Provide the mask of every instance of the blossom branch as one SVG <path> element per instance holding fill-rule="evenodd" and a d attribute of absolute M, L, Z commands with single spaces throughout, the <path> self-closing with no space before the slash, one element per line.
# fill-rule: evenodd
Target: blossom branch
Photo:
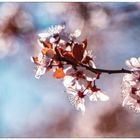
<path fill-rule="evenodd" d="M 69 63 L 67 64 L 71 64 L 75 69 L 76 66 L 80 66 L 85 68 L 90 71 L 94 73 L 105 73 L 112 74 L 127 73 L 131 73 L 134 71 L 127 70 L 123 68 L 119 70 L 109 70 L 105 69 L 93 68 L 90 66 L 85 65 L 81 63 L 76 63 L 76 61 L 73 61 L 61 55 L 57 48 L 55 49 L 57 57 L 57 58 L 59 61 L 63 61 Z"/>
<path fill-rule="evenodd" d="M 86 95 L 88 96 L 90 101 L 98 101 L 96 100 L 104 101 L 108 101 L 109 97 L 96 85 L 96 80 L 100 78 L 101 73 L 112 74 L 126 73 L 123 78 L 122 87 L 123 101 L 122 105 L 127 106 L 131 108 L 137 112 L 140 112 L 140 58 L 132 58 L 126 61 L 126 65 L 131 69 L 129 70 L 123 68 L 115 70 L 103 69 L 97 68 L 93 59 L 93 56 L 90 50 L 87 50 L 87 39 L 79 43 L 80 42 L 75 39 L 80 36 L 81 32 L 79 29 L 70 34 L 69 35 L 63 31 L 66 27 L 58 25 L 49 29 L 46 33 L 39 34 L 40 40 L 41 51 L 37 57 L 31 57 L 32 62 L 36 64 L 37 68 L 35 77 L 38 79 L 43 75 L 50 70 L 53 70 L 53 77 L 59 79 L 63 79 L 63 84 L 65 87 L 68 94 L 69 99 L 73 106 L 74 105 L 76 109 L 85 112 L 85 103 L 84 105 Z"/>

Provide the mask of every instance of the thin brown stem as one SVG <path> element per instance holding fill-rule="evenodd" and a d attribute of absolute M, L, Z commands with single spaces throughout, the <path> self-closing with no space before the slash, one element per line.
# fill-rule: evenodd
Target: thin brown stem
<path fill-rule="evenodd" d="M 99 73 L 105 73 L 112 74 L 125 73 L 132 73 L 132 71 L 124 69 L 123 68 L 119 70 L 109 70 L 105 69 L 93 68 L 89 66 L 83 65 L 85 64 L 80 64 L 80 66 L 87 68 L 85 69 L 92 71 L 90 72 Z"/>

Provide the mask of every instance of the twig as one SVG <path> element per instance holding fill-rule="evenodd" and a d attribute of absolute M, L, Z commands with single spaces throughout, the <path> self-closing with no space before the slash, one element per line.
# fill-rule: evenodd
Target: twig
<path fill-rule="evenodd" d="M 132 71 L 128 70 L 122 68 L 121 70 L 110 70 L 102 69 L 94 68 L 87 66 L 83 64 L 81 64 L 79 65 L 86 68 L 86 69 L 91 71 L 95 73 L 99 73 L 97 72 L 102 73 L 114 74 L 123 73 L 132 73 Z"/>
<path fill-rule="evenodd" d="M 112 74 L 127 73 L 132 73 L 133 71 L 128 70 L 121 68 L 123 69 L 117 70 L 109 70 L 105 69 L 93 68 L 90 66 L 85 65 L 81 63 L 76 63 L 76 60 L 75 62 L 70 60 L 71 59 L 66 58 L 61 55 L 57 49 L 56 50 L 56 51 L 58 58 L 56 58 L 60 60 L 58 61 L 63 61 L 68 63 L 66 64 L 70 64 L 75 67 L 80 66 L 85 68 L 90 71 L 94 73 L 103 73 Z"/>

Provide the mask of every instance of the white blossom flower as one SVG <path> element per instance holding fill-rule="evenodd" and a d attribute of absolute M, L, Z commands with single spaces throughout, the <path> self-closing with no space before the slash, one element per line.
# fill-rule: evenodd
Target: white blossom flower
<path fill-rule="evenodd" d="M 138 58 L 136 58 L 132 57 L 131 59 L 126 61 L 126 65 L 132 69 L 133 70 L 140 70 L 140 57 Z"/>
<path fill-rule="evenodd" d="M 128 95 L 130 94 L 126 95 L 123 101 L 122 106 L 128 106 L 128 108 L 129 108 L 135 112 L 140 112 L 140 96 L 134 95 Z"/>
<path fill-rule="evenodd" d="M 51 37 L 56 34 L 58 34 L 64 30 L 65 28 L 65 26 L 63 25 L 54 25 L 56 26 L 52 26 L 44 33 L 42 33 L 38 34 L 38 35 L 40 39 L 40 40 L 44 41 L 46 39 Z M 53 38 L 50 40 L 53 41 Z"/>
<path fill-rule="evenodd" d="M 88 65 L 92 67 L 92 68 L 96 68 L 96 66 L 94 61 L 95 57 L 93 59 L 93 51 L 91 50 L 87 50 L 89 51 L 85 50 L 84 53 L 82 61 L 83 61 L 88 58 L 90 58 L 89 61 Z"/>
<path fill-rule="evenodd" d="M 41 75 L 44 75 L 46 71 L 46 68 L 42 66 L 38 66 L 36 71 L 35 78 L 39 79 Z"/>
<path fill-rule="evenodd" d="M 128 106 L 129 109 L 130 107 L 133 111 L 138 112 L 140 112 L 140 56 L 138 59 L 133 57 L 134 58 L 130 58 L 132 59 L 126 61 L 127 66 L 130 67 L 133 72 L 129 74 L 125 74 L 123 78 L 122 87 L 122 93 L 123 101 L 122 105 L 124 106 Z"/>
<path fill-rule="evenodd" d="M 31 57 L 31 60 L 32 62 L 37 64 L 37 68 L 35 76 L 35 78 L 39 79 L 41 75 L 44 75 L 46 71 L 46 67 L 50 64 L 51 59 L 47 57 L 41 53 L 39 53 L 38 57 L 34 58 L 36 57 Z"/>
<path fill-rule="evenodd" d="M 99 101 L 97 100 L 104 101 L 108 101 L 109 99 L 109 97 L 99 90 L 100 91 L 94 92 L 92 92 L 89 98 L 91 101 Z"/>
<path fill-rule="evenodd" d="M 81 110 L 83 114 L 85 111 L 85 103 L 84 105 L 85 101 L 84 96 L 85 96 L 83 92 L 82 93 L 82 88 L 80 89 L 76 88 L 79 86 L 73 86 L 66 88 L 67 94 L 68 92 L 68 97 L 70 101 L 71 104 L 74 105 L 77 110 Z"/>
<path fill-rule="evenodd" d="M 68 80 L 71 79 L 71 83 L 72 82 L 78 81 L 80 83 L 78 84 L 85 85 L 87 84 L 87 81 L 92 81 L 96 80 L 96 74 L 94 74 L 94 73 L 90 71 L 85 68 L 78 66 L 76 70 L 75 70 L 71 67 L 70 67 L 67 69 L 65 69 L 65 73 L 66 75 L 64 79 L 64 86 L 66 86 L 65 82 L 66 80 L 66 84 Z"/>
<path fill-rule="evenodd" d="M 75 79 L 74 77 L 70 76 L 65 76 L 63 80 L 63 83 L 64 87 L 68 87 L 72 85 L 74 83 Z"/>
<path fill-rule="evenodd" d="M 108 101 L 109 99 L 109 97 L 102 92 L 101 91 L 100 89 L 96 88 L 96 87 L 95 85 L 92 89 L 88 88 L 89 89 L 86 89 L 84 93 L 88 95 L 89 95 L 90 102 L 91 101 L 99 101 L 97 100 L 104 101 Z"/>
<path fill-rule="evenodd" d="M 79 75 L 77 75 L 77 70 L 75 70 L 71 67 L 73 66 L 70 66 L 64 70 L 66 76 L 64 77 L 63 82 L 63 83 L 66 88 L 71 86 L 75 85 L 76 81 L 82 84 L 81 82 L 84 82 L 84 80 L 81 80 Z"/>

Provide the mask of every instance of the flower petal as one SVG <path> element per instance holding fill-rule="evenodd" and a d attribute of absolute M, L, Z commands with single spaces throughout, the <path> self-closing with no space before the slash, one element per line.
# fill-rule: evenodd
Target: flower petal
<path fill-rule="evenodd" d="M 83 104 L 81 104 L 80 108 L 83 113 L 85 112 L 85 105 Z"/>
<path fill-rule="evenodd" d="M 129 99 L 129 95 L 125 97 L 122 104 L 123 107 L 128 103 Z"/>
<path fill-rule="evenodd" d="M 46 32 L 47 33 L 40 33 L 38 34 L 39 38 L 44 39 L 48 38 L 49 36 L 50 38 L 50 34 Z M 43 39 L 43 41 L 44 41 L 44 40 Z"/>
<path fill-rule="evenodd" d="M 98 100 L 96 95 L 93 93 L 93 94 L 89 96 L 90 101 L 97 101 Z"/>
<path fill-rule="evenodd" d="M 46 68 L 42 66 L 38 66 L 36 73 L 35 78 L 39 79 L 41 75 L 44 75 L 46 71 Z"/>
<path fill-rule="evenodd" d="M 130 60 L 130 61 L 132 65 L 133 66 L 137 68 L 138 67 L 140 67 L 140 64 L 137 58 L 132 57 Z"/>
<path fill-rule="evenodd" d="M 125 62 L 128 67 L 132 68 L 133 67 L 130 61 L 131 60 L 126 60 L 126 62 Z"/>
<path fill-rule="evenodd" d="M 75 79 L 71 76 L 65 76 L 63 82 L 63 84 L 66 88 L 67 87 L 71 86 L 74 80 Z"/>
<path fill-rule="evenodd" d="M 102 101 L 108 101 L 109 99 L 109 97 L 101 92 L 99 91 L 95 94 L 97 94 L 97 98 L 98 98 Z"/>
<path fill-rule="evenodd" d="M 83 98 L 82 102 L 78 103 L 76 107 L 77 110 L 81 110 L 84 114 L 85 110 L 84 100 Z"/>
<path fill-rule="evenodd" d="M 53 37 L 50 38 L 50 43 L 53 43 L 57 40 Z"/>

